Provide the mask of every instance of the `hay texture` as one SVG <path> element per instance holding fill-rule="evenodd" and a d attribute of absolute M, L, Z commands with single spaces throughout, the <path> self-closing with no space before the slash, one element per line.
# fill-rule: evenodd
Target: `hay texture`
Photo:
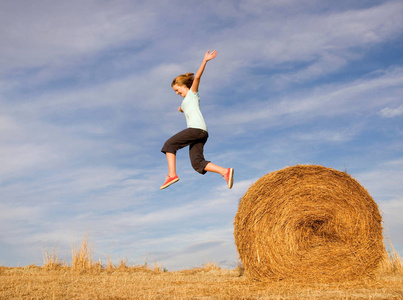
<path fill-rule="evenodd" d="M 234 234 L 236 246 L 246 275 L 258 280 L 277 279 L 331 281 L 362 278 L 373 274 L 385 255 L 382 232 L 382 219 L 377 205 L 365 189 L 347 173 L 316 165 L 297 165 L 267 174 L 251 186 L 241 199 L 234 223 Z"/>

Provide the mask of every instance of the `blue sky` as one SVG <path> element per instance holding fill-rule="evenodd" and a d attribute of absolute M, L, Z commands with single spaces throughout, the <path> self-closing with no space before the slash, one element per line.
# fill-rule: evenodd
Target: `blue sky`
<path fill-rule="evenodd" d="M 0 264 L 8 266 L 42 264 L 42 252 L 57 247 L 60 258 L 70 259 L 70 249 L 86 235 L 91 239 L 95 259 L 127 259 L 130 263 L 147 260 L 173 270 L 195 267 L 213 261 L 224 267 L 235 267 L 237 256 L 233 235 L 233 222 L 239 200 L 253 182 L 265 174 L 294 164 L 318 164 L 348 172 L 368 190 L 382 211 L 386 236 L 390 238 L 395 248 L 403 255 L 403 97 L 403 1 L 325 1 L 321 0 L 247 1 L 21 1 L 0 2 Z M 223 179 L 217 174 L 200 175 L 191 168 L 186 148 L 178 153 L 177 168 L 180 181 L 166 190 L 158 190 L 167 173 L 166 158 L 159 150 L 167 138 L 186 127 L 184 116 L 177 111 L 181 99 L 170 87 L 173 78 L 182 73 L 197 71 L 205 51 L 218 50 L 217 58 L 208 63 L 200 85 L 201 106 L 210 134 L 205 150 L 206 158 L 219 165 L 235 168 L 235 183 L 232 190 L 228 190 Z"/>

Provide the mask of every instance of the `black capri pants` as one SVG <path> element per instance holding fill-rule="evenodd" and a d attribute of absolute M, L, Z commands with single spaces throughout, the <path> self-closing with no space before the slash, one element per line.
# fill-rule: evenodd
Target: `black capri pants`
<path fill-rule="evenodd" d="M 170 138 L 165 142 L 163 148 L 162 146 L 161 152 L 165 153 L 171 153 L 176 155 L 176 152 L 180 149 L 189 146 L 189 155 L 191 162 L 192 166 L 195 170 L 201 174 L 206 174 L 205 168 L 209 162 L 205 160 L 203 153 L 205 143 L 207 142 L 208 136 L 208 132 L 204 130 L 195 128 L 188 128 L 181 131 Z"/>

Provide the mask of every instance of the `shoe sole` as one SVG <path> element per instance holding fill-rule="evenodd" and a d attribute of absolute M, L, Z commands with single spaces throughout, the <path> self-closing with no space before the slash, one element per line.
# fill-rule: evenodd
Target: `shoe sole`
<path fill-rule="evenodd" d="M 231 167 L 230 171 L 228 183 L 228 188 L 231 189 L 233 185 L 233 181 L 234 169 L 232 168 Z"/>
<path fill-rule="evenodd" d="M 164 189 L 177 182 L 178 180 L 179 182 L 179 178 L 177 178 L 173 180 L 166 184 L 161 186 L 160 189 L 160 190 Z"/>

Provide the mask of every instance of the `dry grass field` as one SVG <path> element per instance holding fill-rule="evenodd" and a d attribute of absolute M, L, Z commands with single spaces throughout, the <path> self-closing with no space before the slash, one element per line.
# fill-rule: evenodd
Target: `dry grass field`
<path fill-rule="evenodd" d="M 129 265 L 125 259 L 114 265 L 110 260 L 104 265 L 99 261 L 95 261 L 92 257 L 92 249 L 85 238 L 77 250 L 72 249 L 72 262 L 68 264 L 60 261 L 55 252 L 49 253 L 45 252 L 43 266 L 32 265 L 25 267 L 0 267 L 0 299 L 153 299 L 329 299 L 403 299 L 403 269 L 401 259 L 395 252 L 390 253 L 382 269 L 375 278 L 365 278 L 355 281 L 340 281 L 332 283 L 298 282 L 293 281 L 261 282 L 253 281 L 243 276 L 241 268 L 230 270 L 221 269 L 214 263 L 207 263 L 202 267 L 183 271 L 169 272 L 156 264 L 151 266 L 143 265 Z"/>

